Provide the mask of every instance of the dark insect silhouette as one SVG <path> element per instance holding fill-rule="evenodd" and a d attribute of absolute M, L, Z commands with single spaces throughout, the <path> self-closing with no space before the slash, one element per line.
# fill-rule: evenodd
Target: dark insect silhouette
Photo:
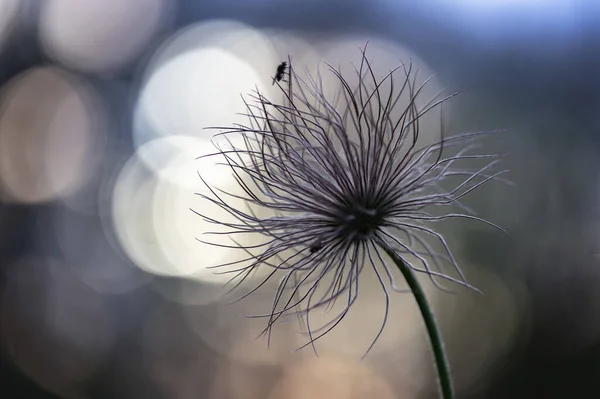
<path fill-rule="evenodd" d="M 286 68 L 287 68 L 287 61 L 286 63 L 285 61 L 278 65 L 275 76 L 273 79 L 273 83 L 272 84 L 274 85 L 276 81 L 278 82 L 282 80 L 284 76 Z"/>
<path fill-rule="evenodd" d="M 316 252 L 317 252 L 323 248 L 323 245 L 321 241 L 319 240 L 318 240 L 314 242 L 309 246 L 310 253 L 312 254 Z"/>

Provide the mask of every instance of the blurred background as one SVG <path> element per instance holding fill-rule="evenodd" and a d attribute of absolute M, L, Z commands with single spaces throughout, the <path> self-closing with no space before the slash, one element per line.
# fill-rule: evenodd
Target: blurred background
<path fill-rule="evenodd" d="M 273 292 L 266 289 L 249 300 L 228 307 L 217 299 L 223 279 L 206 268 L 232 256 L 195 241 L 208 228 L 189 208 L 208 209 L 194 193 L 203 190 L 197 172 L 209 181 L 222 182 L 229 178 L 195 157 L 210 152 L 208 127 L 243 122 L 241 95 L 257 88 L 269 94 L 276 66 L 291 54 L 296 68 L 313 68 L 321 59 L 340 65 L 360 58 L 359 48 L 369 41 L 370 60 L 384 72 L 411 58 L 424 76 L 435 74 L 433 87 L 448 92 L 467 89 L 452 102 L 447 117 L 450 132 L 505 129 L 486 143 L 490 150 L 511 153 L 505 160 L 515 187 L 490 183 L 465 200 L 479 215 L 511 231 L 509 237 L 473 223 L 454 223 L 443 227 L 469 280 L 486 294 L 448 295 L 429 289 L 445 337 L 459 398 L 533 398 L 596 397 L 600 386 L 600 204 L 598 171 L 600 167 L 600 4 L 592 0 L 425 0 L 421 1 L 367 0 L 0 0 L 0 393 L 5 398 L 436 398 L 436 387 L 428 344 L 412 298 L 397 294 L 392 299 L 392 315 L 384 335 L 366 359 L 359 360 L 378 328 L 383 304 L 375 283 L 365 277 L 365 289 L 351 316 L 319 344 L 319 358 L 308 348 L 298 352 L 297 326 L 290 322 L 278 325 L 271 346 L 258 337 L 264 322 L 238 317 L 270 310 Z"/>

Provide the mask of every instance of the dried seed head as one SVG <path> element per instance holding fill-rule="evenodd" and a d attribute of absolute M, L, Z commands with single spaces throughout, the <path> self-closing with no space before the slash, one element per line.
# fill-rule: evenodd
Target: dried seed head
<path fill-rule="evenodd" d="M 229 247 L 244 250 L 249 257 L 241 262 L 217 266 L 230 268 L 225 272 L 233 274 L 230 283 L 236 288 L 259 268 L 273 268 L 254 288 L 239 299 L 246 298 L 270 280 L 279 278 L 272 308 L 267 314 L 256 316 L 268 319 L 264 333 L 270 335 L 272 324 L 286 315 L 299 315 L 304 321 L 311 345 L 341 321 L 357 298 L 359 276 L 365 267 L 373 268 L 387 299 L 390 290 L 401 292 L 395 280 L 393 263 L 384 261 L 387 256 L 381 249 L 381 243 L 391 247 L 414 270 L 429 275 L 435 285 L 444 290 L 442 282 L 447 281 L 471 288 L 454 258 L 443 236 L 429 226 L 432 222 L 453 218 L 473 219 L 498 227 L 473 215 L 459 202 L 462 197 L 505 171 L 492 173 L 498 154 L 469 154 L 478 147 L 476 141 L 490 131 L 445 137 L 442 124 L 439 142 L 419 147 L 419 124 L 422 117 L 455 95 L 444 97 L 437 96 L 422 105 L 419 97 L 426 83 L 417 85 L 412 65 L 401 64 L 383 77 L 376 78 L 364 48 L 360 65 L 355 68 L 359 83 L 353 88 L 339 71 L 327 64 L 329 71 L 339 84 L 339 91 L 333 96 L 324 95 L 322 75 L 299 77 L 288 58 L 289 82 L 278 84 L 283 100 L 274 103 L 257 90 L 250 95 L 251 102 L 245 101 L 249 123 L 222 129 L 218 136 L 230 144 L 226 147 L 217 146 L 217 155 L 225 159 L 244 194 L 244 198 L 253 209 L 270 211 L 268 217 L 230 206 L 228 200 L 241 196 L 211 188 L 212 196 L 200 195 L 233 215 L 238 222 L 225 224 L 234 243 Z M 331 321 L 316 329 L 310 327 L 309 314 L 316 310 L 329 310 L 337 300 L 344 301 L 343 310 L 331 316 Z M 235 234 L 255 233 L 266 237 L 262 245 L 242 246 L 235 239 Z M 459 164 L 472 160 L 485 160 L 485 166 L 470 170 Z M 459 182 L 449 189 L 442 187 L 448 177 L 459 178 Z M 369 350 L 383 331 L 388 315 L 386 307 L 381 327 Z M 454 213 L 447 210 L 450 205 L 459 205 L 467 213 Z M 194 211 L 211 223 L 224 224 L 198 211 Z M 243 145 L 234 145 L 228 137 L 243 138 Z M 453 155 L 445 156 L 446 150 L 455 150 Z M 402 104 L 400 98 L 408 98 L 408 104 Z"/>

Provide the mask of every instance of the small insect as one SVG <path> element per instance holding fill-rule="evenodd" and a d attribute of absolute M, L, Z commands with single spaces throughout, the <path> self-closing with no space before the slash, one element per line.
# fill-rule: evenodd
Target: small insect
<path fill-rule="evenodd" d="M 285 61 L 278 65 L 275 76 L 273 79 L 273 83 L 272 84 L 274 85 L 276 81 L 278 82 L 282 80 L 284 76 L 287 65 L 287 61 L 286 63 Z"/>
<path fill-rule="evenodd" d="M 309 250 L 311 254 L 317 252 L 323 248 L 323 244 L 322 244 L 321 240 L 318 240 L 314 242 L 309 246 Z"/>

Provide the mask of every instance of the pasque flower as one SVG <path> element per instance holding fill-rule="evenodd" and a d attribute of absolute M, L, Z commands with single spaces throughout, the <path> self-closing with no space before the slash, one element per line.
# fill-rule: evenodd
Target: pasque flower
<path fill-rule="evenodd" d="M 242 195 L 211 188 L 211 195 L 201 195 L 235 217 L 236 223 L 225 223 L 195 210 L 207 221 L 229 227 L 230 247 L 246 251 L 248 258 L 237 264 L 220 265 L 232 274 L 231 284 L 236 287 L 260 268 L 272 268 L 245 297 L 273 279 L 278 281 L 272 308 L 265 314 L 267 334 L 276 321 L 289 313 L 303 317 L 312 344 L 340 322 L 358 297 L 358 282 L 364 268 L 373 268 L 386 298 L 394 291 L 401 291 L 394 275 L 401 263 L 407 271 L 427 274 L 436 286 L 445 289 L 444 281 L 470 287 L 456 261 L 443 235 L 433 228 L 434 222 L 455 218 L 470 219 L 496 226 L 474 215 L 460 203 L 462 197 L 505 171 L 493 171 L 499 154 L 473 154 L 481 138 L 491 132 L 481 132 L 447 136 L 442 123 L 438 142 L 422 146 L 420 141 L 422 117 L 455 95 L 421 101 L 424 84 L 418 84 L 413 64 L 401 64 L 384 76 L 376 77 L 364 47 L 360 65 L 355 66 L 354 86 L 337 69 L 327 64 L 328 72 L 340 89 L 327 96 L 322 75 L 297 74 L 290 57 L 284 79 L 278 83 L 280 101 L 272 101 L 256 89 L 245 101 L 248 124 L 219 127 L 220 144 L 214 154 L 225 159 L 242 191 Z M 330 309 L 333 302 L 345 304 L 324 327 L 311 328 L 309 314 L 314 311 Z M 261 245 L 244 246 L 235 239 L 235 234 L 257 233 L 265 238 Z M 257 212 L 230 206 L 231 198 L 244 199 Z M 389 314 L 387 300 L 384 319 L 374 342 L 382 331 Z M 234 144 L 233 136 L 243 144 Z M 477 167 L 467 167 L 472 161 Z"/>

